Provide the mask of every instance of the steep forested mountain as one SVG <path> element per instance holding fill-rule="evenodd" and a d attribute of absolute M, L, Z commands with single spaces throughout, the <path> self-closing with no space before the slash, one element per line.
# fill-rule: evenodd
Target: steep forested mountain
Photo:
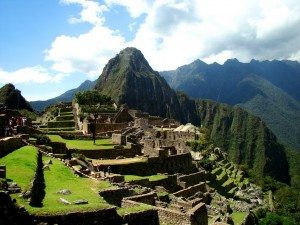
<path fill-rule="evenodd" d="M 182 119 L 180 108 L 176 93 L 170 88 L 165 79 L 160 76 L 158 72 L 154 71 L 150 66 L 140 51 L 134 48 L 126 48 L 113 58 L 109 60 L 97 82 L 95 88 L 105 94 L 110 95 L 115 102 L 119 104 L 126 103 L 131 108 L 140 109 L 153 115 L 168 116 L 180 120 Z"/>
<path fill-rule="evenodd" d="M 4 106 L 10 109 L 16 109 L 20 110 L 21 109 L 25 109 L 29 111 L 33 111 L 33 110 L 30 105 L 21 94 L 21 93 L 18 89 L 17 90 L 13 84 L 7 84 L 0 88 L 0 103 Z"/>
<path fill-rule="evenodd" d="M 226 103 L 232 105 L 238 105 L 263 119 L 283 143 L 290 145 L 296 148 L 300 149 L 300 132 L 298 128 L 300 125 L 300 63 L 291 61 L 266 61 L 260 62 L 253 60 L 249 63 L 242 63 L 234 59 L 225 61 L 224 66 L 216 63 L 212 64 L 207 64 L 199 60 L 197 60 L 190 64 L 180 67 L 176 70 L 172 71 L 166 71 L 160 73 L 175 90 L 183 91 L 193 98 L 204 98 Z"/>

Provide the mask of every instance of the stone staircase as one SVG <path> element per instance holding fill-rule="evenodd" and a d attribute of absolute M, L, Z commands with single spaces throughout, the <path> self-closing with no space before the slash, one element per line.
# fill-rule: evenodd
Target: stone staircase
<path fill-rule="evenodd" d="M 67 104 L 60 105 L 58 109 L 58 115 L 53 118 L 52 120 L 47 122 L 48 123 L 40 127 L 40 128 L 42 131 L 51 132 L 66 132 L 75 131 L 75 123 L 72 105 L 71 103 L 65 103 Z"/>

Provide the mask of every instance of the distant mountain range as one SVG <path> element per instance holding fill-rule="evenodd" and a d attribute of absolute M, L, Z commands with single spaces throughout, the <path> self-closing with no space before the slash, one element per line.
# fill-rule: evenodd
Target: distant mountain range
<path fill-rule="evenodd" d="M 72 101 L 76 93 L 81 91 L 88 90 L 94 88 L 96 81 L 94 81 L 86 80 L 76 88 L 69 90 L 62 94 L 56 97 L 47 100 L 41 101 L 43 100 L 37 101 L 31 101 L 30 104 L 34 110 L 39 111 L 43 111 L 47 106 L 61 102 L 68 102 Z"/>
<path fill-rule="evenodd" d="M 210 99 L 232 105 L 237 105 L 262 118 L 282 142 L 300 150 L 300 105 L 299 101 L 300 97 L 300 63 L 293 61 L 265 61 L 261 62 L 253 60 L 249 63 L 242 63 L 235 59 L 232 59 L 227 61 L 222 65 L 215 63 L 211 64 L 207 64 L 199 60 L 197 60 L 190 64 L 182 66 L 175 70 L 171 71 L 165 71 L 160 73 L 175 90 L 182 91 L 194 98 Z"/>

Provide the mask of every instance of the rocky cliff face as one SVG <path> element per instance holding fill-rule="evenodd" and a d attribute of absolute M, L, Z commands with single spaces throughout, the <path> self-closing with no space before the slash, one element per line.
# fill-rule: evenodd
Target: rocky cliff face
<path fill-rule="evenodd" d="M 105 94 L 111 96 L 113 100 L 120 104 L 126 103 L 130 108 L 140 109 L 153 115 L 174 118 L 180 120 L 182 119 L 180 108 L 176 93 L 172 90 L 164 79 L 157 72 L 152 69 L 140 51 L 134 48 L 126 48 L 108 62 L 98 80 L 95 88 Z"/>
<path fill-rule="evenodd" d="M 0 88 L 0 103 L 4 105 L 6 107 L 10 109 L 26 109 L 30 111 L 34 111 L 33 110 L 30 105 L 21 94 L 21 92 L 17 89 L 15 88 L 13 84 L 7 84 Z"/>

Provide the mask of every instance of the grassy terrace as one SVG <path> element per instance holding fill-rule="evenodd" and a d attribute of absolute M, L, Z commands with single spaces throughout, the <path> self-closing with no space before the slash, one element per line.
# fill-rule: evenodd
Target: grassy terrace
<path fill-rule="evenodd" d="M 236 212 L 238 211 L 232 213 L 232 218 L 234 222 L 235 225 L 237 225 L 241 224 L 241 223 L 245 217 L 247 213 L 245 212 Z"/>
<path fill-rule="evenodd" d="M 119 165 L 130 164 L 134 163 L 147 162 L 147 158 L 137 157 L 133 158 L 117 159 L 98 160 L 92 160 L 92 164 L 95 165 Z"/>
<path fill-rule="evenodd" d="M 135 180 L 139 180 L 147 178 L 150 180 L 148 181 L 154 181 L 161 180 L 167 178 L 167 176 L 163 174 L 156 174 L 158 175 L 145 176 L 129 175 L 125 175 L 125 182 L 129 182 Z"/>
<path fill-rule="evenodd" d="M 18 197 L 18 194 L 12 196 L 17 199 L 18 204 L 23 205 L 32 214 L 60 214 L 67 212 L 88 211 L 110 207 L 111 206 L 98 195 L 98 190 L 112 186 L 107 181 L 96 181 L 91 179 L 78 177 L 67 167 L 60 161 L 52 158 L 51 159 L 53 163 L 50 167 L 50 171 L 45 171 L 44 173 L 46 184 L 46 195 L 44 201 L 44 206 L 41 208 L 35 208 L 30 206 L 26 200 Z M 30 182 L 34 176 L 36 165 L 36 157 L 37 151 L 35 147 L 27 146 L 21 148 L 6 156 L 0 159 L 0 164 L 6 164 L 7 168 L 7 178 L 12 180 L 18 184 L 23 190 L 28 189 Z M 57 200 L 62 197 L 72 203 L 76 200 L 83 199 L 87 200 L 90 204 L 82 205 L 65 205 Z M 69 189 L 72 194 L 66 195 L 57 194 L 58 191 L 63 189 Z M 43 157 L 43 161 L 49 160 L 51 158 Z"/>
<path fill-rule="evenodd" d="M 152 207 L 151 205 L 143 204 L 141 203 L 140 205 L 136 206 L 123 208 L 119 208 L 117 211 L 120 216 L 121 214 L 121 216 L 126 214 L 138 212 L 145 211 L 153 208 Z"/>
<path fill-rule="evenodd" d="M 114 145 L 111 140 L 112 139 L 98 139 L 96 140 L 96 144 L 94 145 L 92 140 L 71 140 L 63 139 L 61 136 L 57 135 L 48 135 L 51 141 L 56 142 L 61 142 L 66 143 L 67 147 L 70 149 L 90 150 L 111 149 L 115 146 Z"/>

